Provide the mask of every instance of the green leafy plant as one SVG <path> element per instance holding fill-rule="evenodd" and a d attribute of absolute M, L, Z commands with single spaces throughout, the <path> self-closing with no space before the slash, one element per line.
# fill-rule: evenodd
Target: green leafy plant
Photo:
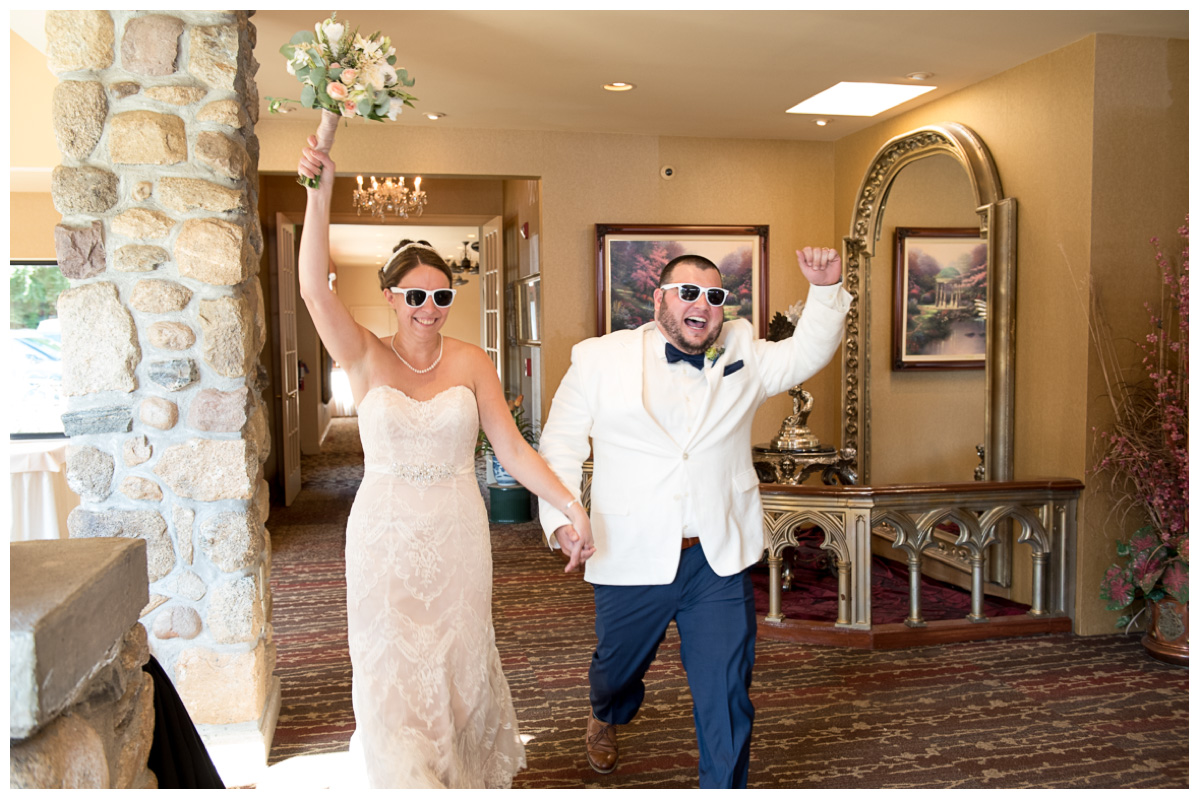
<path fill-rule="evenodd" d="M 536 448 L 538 441 L 539 433 L 531 421 L 526 417 L 523 405 L 524 396 L 520 395 L 508 403 L 509 410 L 517 429 L 520 434 L 530 446 Z M 482 428 L 479 431 L 477 443 L 475 450 L 476 455 L 490 456 L 495 454 L 492 446 Z"/>
<path fill-rule="evenodd" d="M 68 281 L 62 274 L 57 265 L 13 264 L 10 273 L 10 329 L 36 329 L 40 321 L 57 316 L 56 303 L 58 295 L 69 287 Z"/>

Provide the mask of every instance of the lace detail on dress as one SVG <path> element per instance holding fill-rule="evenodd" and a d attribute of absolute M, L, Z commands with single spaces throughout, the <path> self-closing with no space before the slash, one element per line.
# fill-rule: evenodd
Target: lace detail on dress
<path fill-rule="evenodd" d="M 478 419 L 474 394 L 458 385 L 426 401 L 416 401 L 389 387 L 372 388 L 359 407 L 359 425 L 368 467 L 351 512 L 346 545 L 348 622 L 356 727 L 355 739 L 372 787 L 506 787 L 525 761 L 509 690 L 500 665 L 491 618 L 491 552 L 486 515 L 473 470 Z"/>

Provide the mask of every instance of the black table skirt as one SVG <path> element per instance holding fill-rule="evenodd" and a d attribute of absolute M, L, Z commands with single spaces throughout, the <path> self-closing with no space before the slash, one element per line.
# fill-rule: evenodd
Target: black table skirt
<path fill-rule="evenodd" d="M 188 713 L 168 676 L 152 655 L 143 668 L 153 680 L 155 720 L 152 745 L 147 766 L 156 774 L 159 789 L 225 789 L 224 785 Z"/>

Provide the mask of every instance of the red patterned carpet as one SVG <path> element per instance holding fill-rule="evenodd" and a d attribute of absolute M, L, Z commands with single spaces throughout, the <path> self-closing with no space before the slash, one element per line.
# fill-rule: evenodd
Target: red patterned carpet
<path fill-rule="evenodd" d="M 1055 635 L 889 651 L 864 651 L 759 641 L 752 697 L 758 710 L 750 774 L 751 788 L 1188 788 L 1188 672 L 1147 659 L 1135 637 Z M 593 645 L 591 589 L 576 575 L 563 575 L 560 560 L 544 548 L 536 526 L 529 524 L 494 526 L 494 615 L 499 647 L 527 744 L 528 768 L 515 779 L 516 788 L 685 788 L 695 786 L 697 757 L 688 692 L 673 628 L 647 676 L 647 699 L 639 718 L 621 730 L 621 764 L 614 774 L 602 777 L 590 771 L 582 757 L 583 722 L 587 711 L 587 668 Z M 353 727 L 344 604 L 343 525 L 362 471 L 355 420 L 337 420 L 323 454 L 303 460 L 304 489 L 292 508 L 272 508 L 274 623 L 283 700 L 270 763 L 296 756 L 345 750 Z"/>

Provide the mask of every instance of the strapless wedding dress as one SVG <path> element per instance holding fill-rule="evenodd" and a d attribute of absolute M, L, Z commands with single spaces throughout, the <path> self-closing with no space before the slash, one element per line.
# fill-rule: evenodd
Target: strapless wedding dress
<path fill-rule="evenodd" d="M 502 672 L 491 618 L 492 568 L 489 529 L 474 470 L 474 451 L 479 424 L 475 396 L 466 386 L 451 387 L 427 401 L 415 401 L 402 392 L 386 386 L 373 388 L 359 405 L 359 426 L 365 457 L 365 473 L 348 521 L 346 551 L 349 648 L 353 667 L 353 702 L 356 726 L 351 749 L 365 769 L 369 786 L 393 788 L 506 788 L 525 762 L 509 688 Z"/>

